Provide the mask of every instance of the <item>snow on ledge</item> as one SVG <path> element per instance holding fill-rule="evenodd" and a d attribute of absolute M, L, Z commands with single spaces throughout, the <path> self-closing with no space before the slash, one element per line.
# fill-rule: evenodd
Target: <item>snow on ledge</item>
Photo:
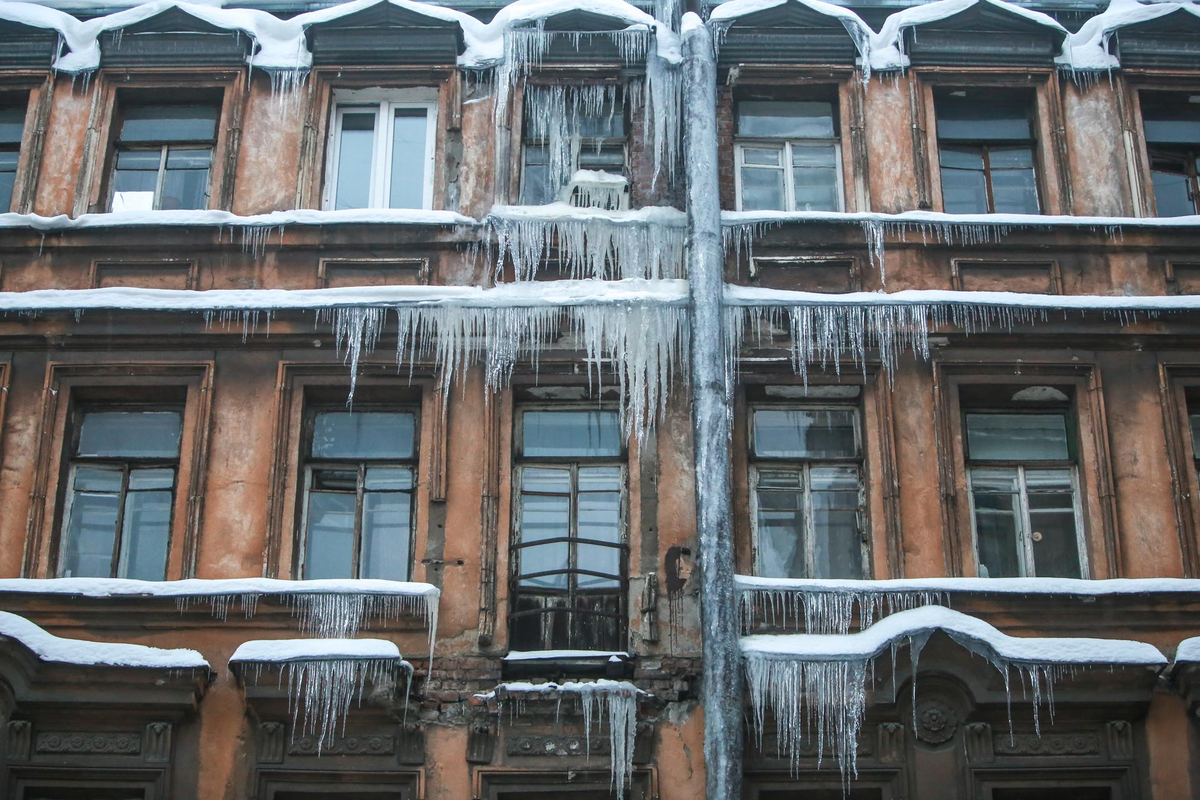
<path fill-rule="evenodd" d="M 860 661 L 872 659 L 902 640 L 940 631 L 974 651 L 981 644 L 1005 662 L 1048 665 L 1165 666 L 1168 660 L 1151 644 L 1136 641 L 1092 638 L 1014 637 L 1005 634 L 986 622 L 962 613 L 938 606 L 926 606 L 896 613 L 859 632 L 851 634 L 760 634 L 741 637 L 741 649 L 746 658 L 797 660 L 812 662 L 837 661 Z"/>
<path fill-rule="evenodd" d="M 954 578 L 864 580 L 806 579 L 769 578 L 744 575 L 735 575 L 735 586 L 738 593 L 768 592 L 823 593 L 874 593 L 918 591 L 953 593 L 1006 594 L 1031 596 L 1048 595 L 1064 595 L 1086 597 L 1172 593 L 1200 593 L 1200 580 L 1171 578 L 1135 578 L 1096 580 L 1056 578 Z"/>
<path fill-rule="evenodd" d="M 1174 661 L 1175 665 L 1184 664 L 1200 664 L 1200 636 L 1186 639 L 1180 642 L 1176 649 Z"/>
<path fill-rule="evenodd" d="M 230 658 L 228 663 L 281 663 L 299 661 L 362 659 L 375 659 L 400 661 L 402 657 L 396 643 L 380 639 L 361 639 L 324 638 L 320 639 L 256 640 L 242 643 Z"/>
<path fill-rule="evenodd" d="M 220 210 L 159 210 L 89 213 L 74 217 L 59 215 L 48 217 L 35 214 L 0 213 L 0 228 L 27 228 L 44 232 L 55 232 L 72 230 L 164 226 L 169 227 L 201 227 L 281 229 L 288 226 L 312 226 L 369 224 L 444 226 L 474 226 L 478 224 L 473 218 L 452 211 L 412 209 L 358 209 L 336 210 L 297 209 L 253 215 L 239 215 Z"/>
<path fill-rule="evenodd" d="M 932 234 L 937 226 L 981 226 L 1006 228 L 1047 227 L 1087 228 L 1113 230 L 1129 227 L 1164 228 L 1189 228 L 1200 227 L 1200 215 L 1169 217 L 1117 217 L 1002 213 L 980 214 L 956 214 L 943 212 L 914 210 L 897 213 L 814 211 L 721 211 L 723 226 L 770 225 L 811 222 L 861 224 L 875 224 L 918 229 L 925 225 Z"/>
<path fill-rule="evenodd" d="M 75 665 L 167 669 L 209 669 L 209 664 L 199 652 L 189 649 L 167 649 L 127 643 L 93 642 L 55 636 L 34 623 L 16 614 L 0 611 L 0 636 L 11 638 L 28 648 L 42 661 Z"/>
<path fill-rule="evenodd" d="M 624 651 L 559 650 L 540 650 L 538 651 L 511 651 L 504 657 L 504 661 L 562 660 L 579 659 L 589 659 L 613 661 L 624 661 L 630 658 L 629 654 Z"/>

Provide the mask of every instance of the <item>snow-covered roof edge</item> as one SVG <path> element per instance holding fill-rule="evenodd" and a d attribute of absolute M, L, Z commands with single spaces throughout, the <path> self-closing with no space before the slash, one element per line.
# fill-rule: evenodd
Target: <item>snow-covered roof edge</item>
<path fill-rule="evenodd" d="M 759 634 L 742 637 L 741 644 L 743 655 L 749 659 L 762 659 L 816 661 L 859 661 L 872 659 L 895 643 L 940 630 L 972 651 L 981 645 L 1008 663 L 1079 665 L 1164 666 L 1167 662 L 1163 654 L 1150 644 L 1135 641 L 1088 638 L 1032 637 L 1011 637 L 984 621 L 940 606 L 924 606 L 891 615 L 859 632 L 850 634 L 793 634 L 779 635 Z"/>
<path fill-rule="evenodd" d="M 728 306 L 758 307 L 779 306 L 959 306 L 972 308 L 989 307 L 1055 310 L 1133 311 L 1200 311 L 1200 295 L 1063 295 L 986 291 L 934 290 L 904 290 L 893 292 L 820 293 L 729 285 L 725 286 L 725 301 Z"/>
<path fill-rule="evenodd" d="M 42 661 L 76 665 L 163 669 L 209 669 L 209 664 L 198 651 L 187 649 L 165 649 L 129 643 L 94 642 L 55 636 L 29 620 L 12 613 L 0 611 L 0 636 L 11 638 L 30 650 Z"/>
<path fill-rule="evenodd" d="M 724 227 L 781 225 L 791 223 L 834 223 L 891 226 L 916 230 L 926 229 L 935 236 L 939 227 L 1039 228 L 1046 227 L 1085 228 L 1116 231 L 1126 228 L 1200 228 L 1200 215 L 1169 217 L 1117 217 L 1004 213 L 966 214 L 914 210 L 897 213 L 869 212 L 802 211 L 721 211 L 722 223 Z"/>
<path fill-rule="evenodd" d="M 1176 649 L 1174 661 L 1174 665 L 1191 664 L 1200 664 L 1200 636 L 1186 639 L 1180 642 Z"/>
<path fill-rule="evenodd" d="M 48 217 L 35 214 L 0 213 L 0 229 L 26 228 L 47 233 L 71 230 L 141 227 L 206 227 L 246 229 L 255 228 L 270 230 L 294 226 L 309 226 L 373 224 L 445 226 L 475 226 L 479 223 L 472 218 L 455 212 L 439 210 L 399 209 L 361 209 L 339 210 L 296 209 L 251 215 L 239 215 L 220 210 L 160 210 L 89 213 L 74 217 L 59 215 Z"/>
<path fill-rule="evenodd" d="M 868 72 L 872 64 L 871 51 L 874 32 L 861 17 L 851 10 L 822 0 L 728 0 L 715 7 L 709 16 L 709 24 L 719 31 L 726 29 L 742 17 L 793 2 L 806 7 L 819 14 L 838 20 L 845 28 L 856 47 Z"/>
<path fill-rule="evenodd" d="M 402 657 L 398 646 L 393 642 L 381 639 L 306 638 L 300 639 L 252 640 L 241 644 L 229 659 L 230 666 L 237 663 L 281 663 L 303 661 L 365 659 L 402 661 Z"/>
<path fill-rule="evenodd" d="M 1200 8 L 1190 2 L 1163 2 L 1143 3 L 1136 0 L 1111 0 L 1109 6 L 1102 12 L 1084 22 L 1079 31 L 1071 35 L 1056 62 L 1065 69 L 1076 71 L 1106 71 L 1120 67 L 1118 57 L 1109 52 L 1109 40 L 1113 34 L 1128 26 L 1154 20 L 1167 15 L 1182 12 L 1200 16 Z"/>
<path fill-rule="evenodd" d="M 201 598 L 223 596 L 264 595 L 279 596 L 329 594 L 400 596 L 435 598 L 440 597 L 440 590 L 431 584 L 370 579 L 340 580 L 331 579 L 313 580 L 288 580 L 263 578 L 209 579 L 191 579 L 171 581 L 146 581 L 130 579 L 96 578 L 57 578 L 47 579 L 11 578 L 0 580 L 0 593 L 48 594 L 105 598 L 128 597 Z"/>

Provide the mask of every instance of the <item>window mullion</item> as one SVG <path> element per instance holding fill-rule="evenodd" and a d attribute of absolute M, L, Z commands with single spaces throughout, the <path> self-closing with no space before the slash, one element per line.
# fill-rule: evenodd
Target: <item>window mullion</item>
<path fill-rule="evenodd" d="M 786 210 L 791 211 L 796 211 L 795 200 L 794 175 L 792 166 L 793 162 L 792 145 L 791 141 L 784 141 L 782 151 L 781 157 L 784 174 L 784 187 L 785 191 L 784 204 Z"/>
<path fill-rule="evenodd" d="M 578 477 L 579 463 L 570 464 L 569 506 L 568 511 L 568 536 L 570 540 L 567 544 L 567 572 L 568 632 L 568 641 L 571 647 L 579 643 L 579 620 L 576 612 L 578 575 L 572 571 L 578 567 L 577 551 L 578 527 Z"/>
<path fill-rule="evenodd" d="M 379 208 L 389 208 L 392 168 L 391 160 L 395 118 L 394 111 L 389 101 L 381 101 L 377 108 L 377 127 L 375 151 L 372 166 L 373 176 L 377 177 L 379 181 L 373 181 L 372 206 Z"/>
<path fill-rule="evenodd" d="M 160 162 L 158 172 L 156 177 L 155 192 L 152 208 L 156 210 L 161 209 L 161 206 L 165 184 L 166 167 L 169 149 L 169 145 L 165 144 L 161 146 L 160 155 Z"/>
<path fill-rule="evenodd" d="M 110 575 L 115 578 L 120 576 L 120 562 L 123 546 L 123 533 L 126 501 L 128 493 L 129 475 L 130 470 L 128 463 L 121 466 L 122 476 L 121 487 L 118 497 L 117 512 L 115 524 L 114 541 Z"/>
<path fill-rule="evenodd" d="M 981 150 L 985 182 L 985 189 L 987 208 L 987 213 L 995 213 L 995 204 L 993 187 L 992 182 L 992 170 L 990 164 L 990 152 L 987 145 L 982 145 Z"/>
<path fill-rule="evenodd" d="M 352 551 L 353 556 L 352 567 L 352 575 L 356 580 L 361 574 L 362 559 L 363 517 L 366 466 L 364 462 L 359 462 L 357 470 L 354 524 Z"/>
<path fill-rule="evenodd" d="M 802 510 L 803 520 L 802 528 L 805 539 L 803 543 L 805 555 L 806 577 L 810 579 L 816 577 L 815 550 L 814 546 L 815 534 L 814 516 L 812 512 L 811 464 L 800 464 L 799 470 L 801 481 L 804 509 Z"/>
<path fill-rule="evenodd" d="M 1033 558 L 1032 547 L 1032 527 L 1030 517 L 1027 484 L 1027 474 L 1025 466 L 1018 466 L 1019 517 L 1021 528 L 1019 535 L 1020 552 L 1022 561 L 1022 572 L 1024 577 L 1036 577 L 1036 565 Z"/>

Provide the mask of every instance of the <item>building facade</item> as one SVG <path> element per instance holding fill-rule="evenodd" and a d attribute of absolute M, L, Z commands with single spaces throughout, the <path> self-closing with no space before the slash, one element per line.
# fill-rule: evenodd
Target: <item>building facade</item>
<path fill-rule="evenodd" d="M 429 5 L 401 0 L 314 4 L 265 1 L 248 9 L 161 2 L 127 8 L 0 3 L 0 322 L 0 791 L 11 800 L 214 800 L 615 798 L 718 800 L 705 760 L 732 759 L 747 799 L 1183 800 L 1200 794 L 1200 255 L 1200 22 L 1191 5 L 967 0 L 921 3 L 742 0 L 696 8 L 571 0 Z M 707 374 L 730 430 L 721 465 L 695 458 L 692 377 Z M 688 285 L 702 241 L 722 242 L 723 290 L 701 296 Z M 724 498 L 730 543 L 698 530 L 697 487 Z M 719 226 L 688 204 L 688 187 L 718 185 Z M 732 729 L 713 731 L 715 684 L 727 678 L 737 698 L 720 709 Z M 733 597 L 707 593 L 703 570 L 733 577 Z M 721 322 L 697 331 L 703 303 Z M 724 641 L 733 672 L 713 668 Z"/>

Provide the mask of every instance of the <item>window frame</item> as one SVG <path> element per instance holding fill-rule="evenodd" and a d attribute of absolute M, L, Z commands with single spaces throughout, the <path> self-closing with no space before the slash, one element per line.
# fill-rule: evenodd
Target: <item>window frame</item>
<path fill-rule="evenodd" d="M 218 146 L 221 136 L 221 125 L 224 108 L 222 102 L 207 102 L 201 98 L 165 103 L 142 100 L 119 102 L 112 121 L 112 154 L 109 162 L 106 179 L 107 186 L 105 211 L 112 213 L 116 195 L 115 187 L 121 153 L 130 152 L 152 152 L 157 149 L 160 155 L 154 191 L 153 210 L 163 210 L 161 206 L 167 173 L 167 160 L 172 150 L 187 150 L 206 149 L 210 152 L 205 184 L 204 203 L 197 210 L 205 210 L 213 207 L 213 191 L 216 183 L 215 174 L 218 168 Z M 211 140 L 149 140 L 123 145 L 120 138 L 127 110 L 135 107 L 158 106 L 184 106 L 189 105 L 209 105 L 217 111 Z"/>
<path fill-rule="evenodd" d="M 1038 159 L 1038 144 L 1035 137 L 1028 142 L 1028 149 L 1031 155 L 1033 178 L 1033 190 L 1037 206 L 1036 211 L 1014 212 L 996 212 L 993 184 L 993 169 L 990 165 L 989 149 L 1017 149 L 1020 144 L 993 140 L 943 140 L 938 138 L 939 162 L 939 176 L 942 180 L 943 210 L 945 206 L 944 173 L 949 168 L 944 165 L 941 153 L 945 150 L 969 151 L 973 153 L 978 150 L 983 162 L 982 174 L 984 178 L 985 198 L 988 207 L 984 214 L 1008 213 L 1043 214 L 1044 205 L 1041 195 Z M 960 212 L 944 211 L 950 214 L 960 213 L 969 215 L 976 212 Z"/>
<path fill-rule="evenodd" d="M 0 109 L 12 109 L 19 112 L 22 117 L 21 134 L 15 143 L 0 143 L 0 152 L 7 153 L 14 153 L 16 157 L 13 163 L 11 172 L 12 178 L 12 189 L 8 204 L 0 203 L 0 213 L 10 212 L 14 205 L 18 205 L 21 194 L 21 172 L 22 162 L 26 154 L 24 146 L 28 124 L 29 106 L 29 99 L 27 96 L 24 103 L 16 102 L 0 102 Z"/>
<path fill-rule="evenodd" d="M 867 521 L 866 448 L 861 408 L 858 403 L 834 403 L 826 402 L 788 403 L 753 401 L 747 404 L 747 459 L 749 499 L 749 519 L 751 555 L 754 576 L 762 574 L 760 555 L 758 522 L 759 502 L 758 496 L 760 475 L 764 471 L 800 474 L 805 499 L 804 512 L 804 541 L 806 578 L 840 578 L 844 576 L 817 575 L 814 566 L 814 524 L 811 499 L 811 472 L 813 468 L 855 466 L 858 472 L 858 503 L 855 528 L 859 539 L 861 579 L 871 575 L 869 537 Z M 824 410 L 849 411 L 853 414 L 856 456 L 839 458 L 770 458 L 755 455 L 754 416 L 758 410 L 790 411 L 795 410 L 817 411 Z"/>
<path fill-rule="evenodd" d="M 359 579 L 362 567 L 363 520 L 366 470 L 373 467 L 410 469 L 412 480 L 409 490 L 389 490 L 389 493 L 405 493 L 409 495 L 409 527 L 406 581 L 414 580 L 418 505 L 418 490 L 420 481 L 421 415 L 419 405 L 410 403 L 394 404 L 357 404 L 353 413 L 404 413 L 413 415 L 413 438 L 411 456 L 407 459 L 316 459 L 311 454 L 316 416 L 321 413 L 347 410 L 342 406 L 335 406 L 325 403 L 305 404 L 300 459 L 300 507 L 297 514 L 298 528 L 295 552 L 295 573 L 298 579 L 305 580 L 305 563 L 307 554 L 310 496 L 314 472 L 319 469 L 354 469 L 357 473 L 356 488 L 353 572 L 351 579 Z"/>
<path fill-rule="evenodd" d="M 742 134 L 739 129 L 733 139 L 734 149 L 734 190 L 735 210 L 743 211 L 742 173 L 745 168 L 744 153 L 747 146 L 760 149 L 775 147 L 782 151 L 781 169 L 784 174 L 784 208 L 778 210 L 786 212 L 796 211 L 795 182 L 793 159 L 793 149 L 797 147 L 818 147 L 833 146 L 835 165 L 834 183 L 836 188 L 837 206 L 833 211 L 842 212 L 846 211 L 845 177 L 840 130 L 841 116 L 841 97 L 829 100 L 835 133 L 834 137 L 818 137 L 808 138 L 755 136 Z M 734 99 L 732 108 L 734 124 L 738 128 L 739 108 L 743 99 Z M 771 98 L 767 102 L 789 102 L 792 98 Z M 776 169 L 771 167 L 749 165 L 749 169 Z"/>
<path fill-rule="evenodd" d="M 183 438 L 185 434 L 186 397 L 179 402 L 120 403 L 112 402 L 76 404 L 71 410 L 70 437 L 66 443 L 69 450 L 66 460 L 66 477 L 61 518 L 58 531 L 59 545 L 54 573 L 55 577 L 63 577 L 67 549 L 66 545 L 74 507 L 76 475 L 80 467 L 93 467 L 110 471 L 121 471 L 122 476 L 117 513 L 114 528 L 114 543 L 109 576 L 81 576 L 88 577 L 129 578 L 121 573 L 121 557 L 126 548 L 123 529 L 129 492 L 129 474 L 136 469 L 172 469 L 171 509 L 167 525 L 166 561 L 164 565 L 164 581 L 168 578 L 183 455 Z M 80 456 L 77 452 L 82 431 L 84 417 L 90 413 L 113 412 L 149 412 L 178 411 L 180 418 L 180 435 L 179 452 L 173 460 L 156 457 L 132 457 Z"/>
<path fill-rule="evenodd" d="M 373 108 L 376 122 L 373 139 L 367 209 L 390 209 L 391 160 L 395 111 L 399 109 L 420 109 L 426 111 L 426 131 L 422 201 L 421 210 L 431 210 L 433 206 L 438 125 L 438 88 L 413 87 L 396 89 L 333 89 L 331 94 L 329 122 L 327 126 L 326 161 L 321 203 L 323 210 L 336 209 L 336 194 L 340 165 L 339 143 L 345 113 Z M 380 119 L 387 122 L 384 136 L 378 135 Z"/>
<path fill-rule="evenodd" d="M 620 651 L 627 647 L 629 631 L 629 599 L 631 548 L 630 537 L 630 448 L 623 426 L 620 432 L 620 455 L 591 457 L 571 456 L 554 457 L 540 456 L 526 458 L 522 450 L 524 413 L 530 411 L 568 412 L 575 411 L 617 411 L 613 404 L 560 402 L 551 403 L 518 403 L 513 408 L 511 482 L 511 519 L 508 546 L 509 572 L 509 601 L 506 615 L 511 646 L 513 621 L 517 617 L 546 617 L 546 609 L 516 611 L 517 601 L 522 593 L 521 578 L 562 574 L 567 576 L 566 597 L 572 602 L 560 610 L 568 616 L 568 642 L 562 645 L 536 649 L 582 649 L 573 646 L 578 635 L 575 629 L 579 616 L 614 618 L 618 621 L 617 647 L 611 649 Z M 570 467 L 569 532 L 565 537 L 537 540 L 536 544 L 564 541 L 568 547 L 567 565 L 565 569 L 522 575 L 520 571 L 520 551 L 529 544 L 522 542 L 521 504 L 524 470 L 531 468 L 561 469 Z M 619 543 L 615 545 L 598 540 L 582 539 L 578 536 L 578 472 L 581 467 L 614 467 L 620 469 Z M 580 574 L 604 578 L 617 578 L 619 586 L 614 590 L 618 603 L 618 611 L 613 614 L 578 608 L 573 601 L 580 593 L 576 580 Z M 577 565 L 579 543 L 613 548 L 618 551 L 620 572 L 617 576 L 580 569 Z M 525 590 L 531 595 L 540 592 Z"/>

